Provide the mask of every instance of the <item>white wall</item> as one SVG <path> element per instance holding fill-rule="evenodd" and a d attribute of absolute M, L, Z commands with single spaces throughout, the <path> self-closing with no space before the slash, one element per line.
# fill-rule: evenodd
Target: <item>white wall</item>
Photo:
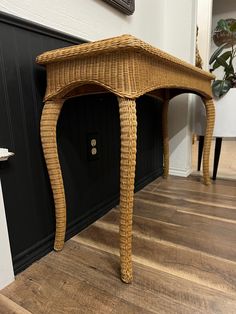
<path fill-rule="evenodd" d="M 186 61 L 193 64 L 195 63 L 195 52 L 196 30 L 197 6 L 197 1 L 193 0 L 181 0 L 177 1 L 169 0 L 165 0 L 165 7 L 166 17 L 164 27 L 164 34 L 163 45 L 165 50 Z M 192 135 L 191 125 L 192 105 L 192 96 L 185 95 L 181 95 L 172 100 L 170 104 L 169 117 L 170 152 L 170 174 L 182 176 L 188 176 L 191 172 Z"/>
<path fill-rule="evenodd" d="M 131 16 L 127 16 L 100 0 L 71 0 L 67 1 L 53 0 L 50 1 L 46 0 L 0 0 L 0 10 L 23 18 L 61 31 L 90 41 L 114 36 L 126 33 L 131 34 L 151 44 L 167 51 L 192 63 L 195 49 L 196 0 L 180 0 L 176 1 L 170 0 L 135 0 L 136 8 L 135 13 Z M 188 175 L 191 170 L 191 133 L 189 127 L 190 106 L 188 97 L 185 96 L 173 102 L 170 109 L 170 167 L 171 173 L 184 176 Z M 0 227 L 0 233 L 5 228 L 3 224 Z M 2 250 L 0 246 L 0 256 L 2 256 Z"/>
<path fill-rule="evenodd" d="M 13 266 L 12 265 L 11 255 L 9 242 L 8 233 L 6 222 L 5 212 L 3 198 L 2 193 L 1 180 L 0 183 L 0 289 L 1 289 L 10 283 L 14 280 Z"/>
<path fill-rule="evenodd" d="M 164 0 L 150 0 L 146 1 L 140 0 L 135 0 L 136 8 L 135 13 L 131 16 L 127 16 L 101 0 L 71 0 L 67 1 L 55 0 L 47 1 L 49 0 L 0 0 L 0 10 L 4 11 L 47 26 L 91 41 L 123 34 L 127 33 L 132 34 L 154 45 L 162 47 L 163 25 L 163 12 Z"/>
<path fill-rule="evenodd" d="M 208 70 L 209 68 L 210 49 L 211 41 L 211 34 L 212 16 L 212 12 L 213 0 L 198 0 L 198 6 L 197 23 L 199 28 L 198 41 L 198 45 L 199 51 L 203 61 L 203 69 Z"/>
<path fill-rule="evenodd" d="M 236 8 L 235 4 L 235 0 L 226 0 L 222 1 L 218 0 L 213 0 L 213 13 L 212 11 L 213 18 L 217 16 L 219 17 L 223 16 L 223 18 L 227 18 L 231 17 L 231 12 L 235 17 Z"/>
<path fill-rule="evenodd" d="M 198 37 L 198 44 L 199 52 L 203 62 L 203 69 L 207 71 L 209 70 L 209 61 L 211 53 L 211 47 L 212 25 L 212 12 L 213 0 L 198 0 L 197 24 L 199 28 Z M 193 118 L 194 132 L 199 135 L 205 135 L 205 123 L 206 119 L 205 110 L 204 104 L 200 98 L 196 96 L 194 100 L 194 106 L 195 106 Z"/>

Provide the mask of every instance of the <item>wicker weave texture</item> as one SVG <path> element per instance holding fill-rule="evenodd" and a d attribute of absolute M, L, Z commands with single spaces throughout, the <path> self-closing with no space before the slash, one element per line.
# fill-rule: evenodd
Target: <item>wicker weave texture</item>
<path fill-rule="evenodd" d="M 137 124 L 136 111 L 136 106 L 135 102 L 136 101 L 118 97 L 120 117 L 121 139 L 121 147 L 120 170 L 120 250 L 121 272 L 121 279 L 126 283 L 130 283 L 132 280 L 132 220 L 133 208 L 134 186 L 135 175 L 136 157 Z"/>
<path fill-rule="evenodd" d="M 214 126 L 215 118 L 215 107 L 213 101 L 214 100 L 207 100 L 203 98 L 203 101 L 205 105 L 206 111 L 206 129 L 204 141 L 203 156 L 203 174 L 204 182 L 207 186 L 211 183 L 210 179 L 209 170 L 209 163 L 211 144 Z"/>
<path fill-rule="evenodd" d="M 54 245 L 54 249 L 58 251 L 62 249 L 64 244 L 66 227 L 66 205 L 64 187 L 61 170 L 60 164 L 58 156 L 57 144 L 56 133 L 57 122 L 63 105 L 63 100 L 47 101 L 44 106 L 41 118 L 41 140 L 45 159 L 47 167 L 53 193 L 55 207 L 56 219 L 56 232 Z"/>
<path fill-rule="evenodd" d="M 157 89 L 168 88 L 179 88 L 188 90 L 192 90 L 209 99 L 212 97 L 210 83 L 212 77 L 200 75 L 197 71 L 193 76 L 193 71 L 188 67 L 173 67 L 173 64 L 169 61 L 162 62 L 154 55 L 141 54 L 135 51 L 129 50 L 117 51 L 112 54 L 101 54 L 75 59 L 71 59 L 60 62 L 47 64 L 47 75 L 48 79 L 45 100 L 49 100 L 56 97 L 66 98 L 68 93 L 76 87 L 96 84 L 101 86 L 119 96 L 134 99 L 146 93 Z"/>
<path fill-rule="evenodd" d="M 184 68 L 199 74 L 201 76 L 206 77 L 211 80 L 215 77 L 213 75 L 198 68 L 157 48 L 129 34 L 119 36 L 115 37 L 101 40 L 90 43 L 87 43 L 49 51 L 44 53 L 37 57 L 37 62 L 40 64 L 45 64 L 79 58 L 86 56 L 86 58 L 90 56 L 106 54 L 112 53 L 113 55 L 116 51 L 120 52 L 127 51 L 133 51 L 149 56 L 147 57 L 153 56 L 162 61 L 170 62 L 175 64 L 175 66 Z"/>
<path fill-rule="evenodd" d="M 109 91 L 118 96 L 121 131 L 120 191 L 120 245 L 121 279 L 127 283 L 132 282 L 132 216 L 135 172 L 137 123 L 135 101 L 137 97 L 149 92 L 153 95 L 160 96 L 164 101 L 162 120 L 163 126 L 164 177 L 168 177 L 169 167 L 168 110 L 168 103 L 171 98 L 183 92 L 192 92 L 200 95 L 205 103 L 207 119 L 207 125 L 205 139 L 203 161 L 203 172 L 205 185 L 210 183 L 209 170 L 209 155 L 214 123 L 214 105 L 212 100 L 211 81 L 214 76 L 145 43 L 130 35 L 124 35 L 118 37 L 86 44 L 64 48 L 44 53 L 37 58 L 37 62 L 46 65 L 47 73 L 47 88 L 45 98 L 46 103 L 43 110 L 41 122 L 41 134 L 43 149 L 53 192 L 56 214 L 56 227 L 55 250 L 61 250 L 64 243 L 66 227 L 66 205 L 64 187 L 58 155 L 56 137 L 56 125 L 63 103 L 64 99 L 87 93 Z"/>

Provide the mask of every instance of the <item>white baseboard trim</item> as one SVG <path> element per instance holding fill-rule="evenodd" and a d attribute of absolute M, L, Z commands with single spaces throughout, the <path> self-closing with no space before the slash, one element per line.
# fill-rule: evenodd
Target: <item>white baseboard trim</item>
<path fill-rule="evenodd" d="M 3 289 L 13 282 L 14 282 L 15 279 L 14 274 L 8 274 L 4 273 L 4 277 L 5 278 L 1 279 L 0 286 L 0 290 Z"/>
<path fill-rule="evenodd" d="M 183 177 L 187 177 L 191 174 L 192 170 L 191 168 L 186 169 L 176 168 L 171 168 L 170 166 L 169 173 L 171 175 Z"/>

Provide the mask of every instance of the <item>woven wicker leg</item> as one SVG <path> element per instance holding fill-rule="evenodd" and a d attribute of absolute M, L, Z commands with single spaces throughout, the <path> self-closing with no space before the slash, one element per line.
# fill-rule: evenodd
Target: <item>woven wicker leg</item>
<path fill-rule="evenodd" d="M 208 100 L 203 99 L 204 105 L 205 103 L 206 113 L 206 129 L 204 141 L 203 156 L 203 172 L 204 182 L 207 186 L 208 185 L 210 184 L 209 165 L 209 161 L 211 144 L 214 126 L 215 116 L 215 109 L 214 104 L 212 99 Z"/>
<path fill-rule="evenodd" d="M 41 118 L 40 133 L 41 131 L 41 140 L 45 159 L 49 175 L 54 198 L 56 219 L 56 232 L 54 245 L 54 249 L 58 251 L 62 249 L 64 244 L 66 227 L 66 204 L 65 197 L 64 188 L 60 165 L 58 155 L 56 133 L 57 122 L 61 109 L 63 105 L 63 100 L 57 100 L 53 101 L 47 101 L 44 106 Z"/>
<path fill-rule="evenodd" d="M 136 112 L 136 106 L 135 102 L 136 101 L 118 97 L 120 117 L 121 133 L 121 150 L 120 173 L 120 251 L 121 273 L 121 280 L 126 283 L 130 283 L 132 280 L 132 219 L 133 207 L 134 185 L 135 174 L 136 158 L 137 123 Z"/>
<path fill-rule="evenodd" d="M 162 121 L 163 139 L 163 159 L 164 157 L 163 164 L 163 178 L 167 178 L 169 174 L 169 146 L 168 127 L 168 109 L 169 99 L 166 98 L 163 104 L 162 117 Z"/>

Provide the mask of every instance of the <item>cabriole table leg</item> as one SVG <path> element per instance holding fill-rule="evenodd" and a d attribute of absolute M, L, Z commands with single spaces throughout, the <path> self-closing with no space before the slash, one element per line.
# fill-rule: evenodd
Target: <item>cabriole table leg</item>
<path fill-rule="evenodd" d="M 118 97 L 120 117 L 121 137 L 121 149 L 120 172 L 120 251 L 121 273 L 121 278 L 123 282 L 128 283 L 132 282 L 132 220 L 133 208 L 134 188 L 136 157 L 137 126 L 136 107 L 135 100 Z"/>
<path fill-rule="evenodd" d="M 54 199 L 55 206 L 56 222 L 56 232 L 54 245 L 54 249 L 58 251 L 62 249 L 64 244 L 66 227 L 66 205 L 63 181 L 59 159 L 58 154 L 56 134 L 57 123 L 63 104 L 64 100 L 55 100 L 53 101 L 47 101 L 45 104 L 42 112 L 40 129 L 42 146 L 47 167 Z"/>
<path fill-rule="evenodd" d="M 215 109 L 213 99 L 207 100 L 203 98 L 203 101 L 205 105 L 206 111 L 206 129 L 204 141 L 203 156 L 203 174 L 204 182 L 207 186 L 208 185 L 210 184 L 209 165 L 210 151 L 212 138 L 214 126 L 215 116 Z"/>

